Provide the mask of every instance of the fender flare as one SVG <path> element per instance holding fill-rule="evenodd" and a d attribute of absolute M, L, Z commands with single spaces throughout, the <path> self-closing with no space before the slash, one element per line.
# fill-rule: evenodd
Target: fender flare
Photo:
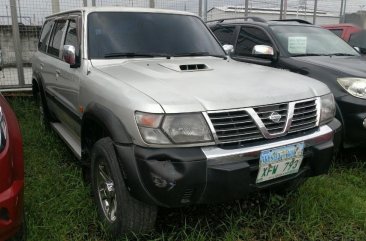
<path fill-rule="evenodd" d="M 130 135 L 121 121 L 111 110 L 104 106 L 100 104 L 92 102 L 86 108 L 83 115 L 81 122 L 81 130 L 82 146 L 84 146 L 83 143 L 84 136 L 86 135 L 85 130 L 85 124 L 88 119 L 97 122 L 101 126 L 107 131 L 109 136 L 112 140 L 115 143 L 127 145 L 128 144 L 132 144 L 132 139 Z"/>

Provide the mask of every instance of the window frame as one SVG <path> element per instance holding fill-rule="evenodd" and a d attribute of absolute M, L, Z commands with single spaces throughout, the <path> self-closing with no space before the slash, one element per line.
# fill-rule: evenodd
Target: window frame
<path fill-rule="evenodd" d="M 48 43 L 48 45 L 47 49 L 46 54 L 57 59 L 63 60 L 62 59 L 62 44 L 64 40 L 66 32 L 66 31 L 62 34 L 59 49 L 60 47 L 58 56 L 51 54 L 48 51 L 51 41 L 52 38 L 53 40 L 55 33 L 55 28 L 57 24 L 58 21 L 65 21 L 65 25 L 67 26 L 68 25 L 68 21 L 67 17 L 64 16 L 59 18 L 54 19 L 55 24 L 54 24 L 51 35 L 50 36 Z"/>
<path fill-rule="evenodd" d="M 238 28 L 240 31 L 240 27 L 239 27 L 235 25 L 225 25 L 220 24 L 213 26 L 211 29 L 212 32 L 222 46 L 226 44 L 232 45 L 234 46 L 237 40 L 238 36 Z M 233 28 L 232 43 L 221 43 L 221 41 L 214 32 L 220 29 L 224 29 L 222 28 Z"/>
<path fill-rule="evenodd" d="M 52 35 L 55 24 L 55 20 L 53 19 L 49 19 L 45 21 L 42 27 L 40 35 L 38 40 L 37 49 L 38 51 L 43 53 L 46 54 L 47 54 L 47 51 L 49 46 L 49 42 L 51 35 Z M 43 43 L 41 44 L 46 44 L 46 47 L 44 51 L 42 50 L 40 50 L 39 45 L 41 42 L 41 38 L 44 30 L 44 26 L 45 27 L 47 23 L 50 23 L 48 22 L 52 23 L 52 26 L 49 31 L 50 31 L 50 33 L 46 40 L 45 38 L 45 43 Z"/>
<path fill-rule="evenodd" d="M 235 42 L 233 56 L 242 58 L 257 59 L 264 59 L 257 56 L 249 55 L 251 56 L 238 55 L 236 51 L 238 45 L 238 41 L 240 34 L 240 30 L 241 32 L 242 28 L 254 28 L 262 31 L 267 36 L 270 41 L 272 45 L 273 50 L 275 51 L 275 55 L 277 55 L 278 49 L 276 43 L 272 37 L 265 28 L 260 27 L 255 25 L 241 25 L 237 30 L 236 40 Z"/>
<path fill-rule="evenodd" d="M 79 46 L 74 46 L 75 48 L 78 47 L 79 49 L 78 53 L 75 53 L 76 59 L 77 57 L 77 61 L 79 61 L 81 60 L 82 52 L 82 33 L 81 29 L 80 29 L 82 25 L 81 22 L 81 15 L 77 15 L 73 14 L 74 15 L 70 15 L 67 17 L 66 30 L 63 36 L 63 38 L 61 42 L 61 51 L 65 44 L 67 35 L 69 30 L 71 20 L 74 20 L 75 22 L 77 38 L 77 45 Z M 62 52 L 61 54 L 61 59 L 64 63 L 65 62 L 62 58 Z"/>

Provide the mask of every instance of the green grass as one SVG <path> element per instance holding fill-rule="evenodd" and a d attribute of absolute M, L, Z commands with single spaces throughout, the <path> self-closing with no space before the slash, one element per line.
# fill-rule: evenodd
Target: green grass
<path fill-rule="evenodd" d="M 366 169 L 364 163 L 351 155 L 356 164 L 348 167 L 333 167 L 329 175 L 313 178 L 306 182 L 299 191 L 283 197 L 275 195 L 255 194 L 245 200 L 215 205 L 203 205 L 177 209 L 160 209 L 155 231 L 145 235 L 132 235 L 128 237 L 123 237 L 122 240 L 226 240 L 230 241 L 251 240 L 353 240 L 365 240 L 366 234 Z M 23 135 L 26 172 L 25 205 L 28 237 L 29 241 L 52 240 L 108 240 L 104 231 L 98 220 L 95 207 L 90 196 L 89 186 L 83 183 L 81 170 L 72 154 L 54 132 L 42 129 L 39 123 L 38 111 L 33 102 L 27 98 L 11 98 L 9 100 L 18 117 Z M 364 153 L 357 153 L 357 157 Z"/>

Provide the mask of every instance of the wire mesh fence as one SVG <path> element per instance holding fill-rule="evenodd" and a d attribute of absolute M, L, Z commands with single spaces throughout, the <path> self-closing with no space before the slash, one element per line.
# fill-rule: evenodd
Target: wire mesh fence
<path fill-rule="evenodd" d="M 140 7 L 147 7 L 189 11 L 201 16 L 206 20 L 210 20 L 233 17 L 254 16 L 263 18 L 267 20 L 277 19 L 294 18 L 303 19 L 311 22 L 316 21 L 317 24 L 326 24 L 339 23 L 342 15 L 346 13 L 361 11 L 366 10 L 366 2 L 363 0 L 194 0 L 86 0 L 0 0 L 0 88 L 9 87 L 18 87 L 30 85 L 32 73 L 31 68 L 31 57 L 36 50 L 39 36 L 45 17 L 53 13 L 85 6 L 94 6 L 98 7 L 109 6 Z M 14 20 L 16 25 L 19 27 L 14 29 Z"/>

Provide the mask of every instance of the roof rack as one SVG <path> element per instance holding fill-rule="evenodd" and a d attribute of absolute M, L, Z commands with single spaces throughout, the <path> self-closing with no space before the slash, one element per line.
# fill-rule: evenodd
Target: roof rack
<path fill-rule="evenodd" d="M 305 20 L 299 19 L 283 19 L 281 20 L 270 20 L 272 21 L 287 22 L 297 22 L 303 24 L 307 24 L 314 25 L 310 22 Z"/>
<path fill-rule="evenodd" d="M 229 18 L 214 20 L 207 21 L 206 23 L 215 22 L 219 23 L 223 23 L 224 21 L 231 20 L 249 20 L 249 19 L 256 22 L 264 22 L 262 23 L 268 22 L 264 19 L 259 17 L 237 17 L 233 18 Z"/>

